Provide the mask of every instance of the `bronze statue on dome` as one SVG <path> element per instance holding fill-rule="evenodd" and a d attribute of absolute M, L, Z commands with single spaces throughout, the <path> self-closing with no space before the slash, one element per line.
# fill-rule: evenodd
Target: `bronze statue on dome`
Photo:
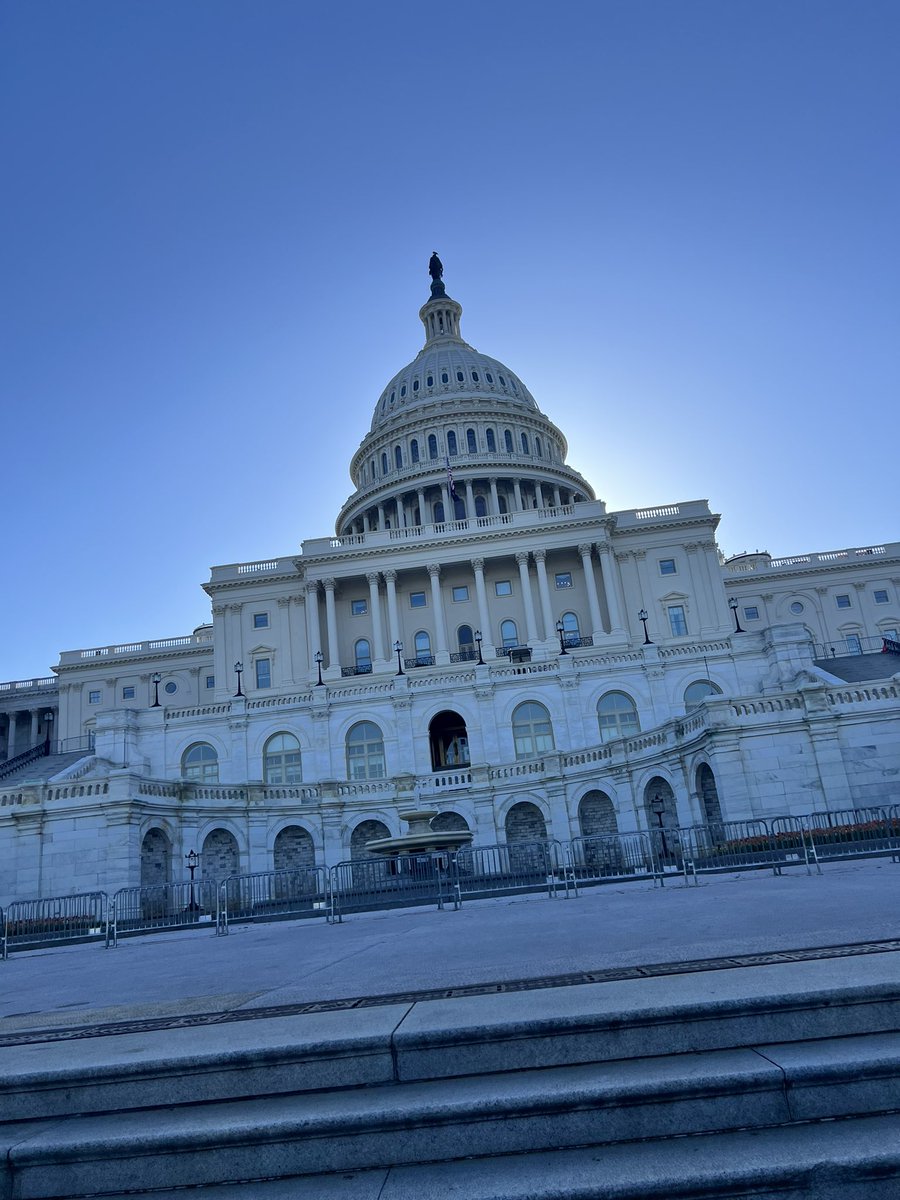
<path fill-rule="evenodd" d="M 428 267 L 429 273 L 433 281 L 437 281 L 441 279 L 443 274 L 443 265 L 436 251 L 433 251 Z"/>

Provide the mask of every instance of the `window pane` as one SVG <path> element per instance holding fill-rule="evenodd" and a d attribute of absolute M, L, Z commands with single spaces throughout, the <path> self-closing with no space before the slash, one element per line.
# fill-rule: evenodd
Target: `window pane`
<path fill-rule="evenodd" d="M 256 672 L 256 684 L 257 688 L 269 688 L 271 684 L 270 660 L 267 658 L 261 658 L 256 660 L 255 666 Z"/>
<path fill-rule="evenodd" d="M 668 612 L 671 631 L 673 636 L 682 636 L 687 634 L 687 625 L 683 606 L 668 606 Z"/>

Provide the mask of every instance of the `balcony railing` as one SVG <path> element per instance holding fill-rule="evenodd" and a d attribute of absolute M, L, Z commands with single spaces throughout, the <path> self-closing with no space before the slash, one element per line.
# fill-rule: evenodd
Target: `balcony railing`
<path fill-rule="evenodd" d="M 824 660 L 837 657 L 848 657 L 871 653 L 879 653 L 900 654 L 900 642 L 891 638 L 882 636 L 858 637 L 822 643 L 814 643 L 814 658 Z"/>
<path fill-rule="evenodd" d="M 341 667 L 341 673 L 342 677 L 347 677 L 371 674 L 373 669 L 372 663 L 362 664 L 354 666 Z"/>
<path fill-rule="evenodd" d="M 435 664 L 435 657 L 430 654 L 426 654 L 404 659 L 404 664 L 407 669 L 413 669 L 421 667 L 433 667 Z"/>
<path fill-rule="evenodd" d="M 477 651 L 473 648 L 471 649 L 462 649 L 457 652 L 451 652 L 450 659 L 451 664 L 456 663 L 464 663 L 477 661 Z"/>

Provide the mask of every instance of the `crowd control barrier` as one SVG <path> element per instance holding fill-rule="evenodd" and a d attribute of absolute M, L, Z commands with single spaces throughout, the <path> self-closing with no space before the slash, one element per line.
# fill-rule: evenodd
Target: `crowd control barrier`
<path fill-rule="evenodd" d="M 5 960 L 11 950 L 30 949 L 79 941 L 103 941 L 105 946 L 110 945 L 109 914 L 109 898 L 103 891 L 12 902 L 3 916 L 2 937 L 0 944 L 0 959 Z"/>
<path fill-rule="evenodd" d="M 323 867 L 310 867 L 232 876 L 221 882 L 218 895 L 219 933 L 227 933 L 229 923 L 327 916 L 329 907 L 328 873 Z"/>
<path fill-rule="evenodd" d="M 151 886 L 120 889 L 112 898 L 110 921 L 112 946 L 116 946 L 120 936 L 169 929 L 187 928 L 197 926 L 218 928 L 218 902 L 216 882 L 211 880 L 192 881 Z"/>
<path fill-rule="evenodd" d="M 329 920 L 339 923 L 347 913 L 434 903 L 440 910 L 449 904 L 456 909 L 459 905 L 458 895 L 453 882 L 453 856 L 447 852 L 426 852 L 388 858 L 345 861 L 333 866 L 329 873 Z"/>

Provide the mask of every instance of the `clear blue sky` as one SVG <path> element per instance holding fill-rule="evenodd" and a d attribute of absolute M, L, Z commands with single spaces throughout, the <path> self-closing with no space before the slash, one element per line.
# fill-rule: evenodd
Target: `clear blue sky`
<path fill-rule="evenodd" d="M 185 633 L 210 615 L 202 584 L 210 565 L 289 553 L 305 538 L 328 535 L 351 485 L 346 469 L 385 381 L 419 350 L 430 250 L 441 252 L 448 291 L 464 305 L 463 336 L 517 371 L 571 443 L 570 459 L 612 509 L 706 497 L 722 516 L 718 539 L 726 554 L 759 547 L 778 555 L 898 540 L 897 421 L 900 3 L 861 0 L 665 0 L 325 4 L 289 0 L 7 0 L 0 11 L 3 553 L 0 680 L 44 675 L 62 649 Z"/>

